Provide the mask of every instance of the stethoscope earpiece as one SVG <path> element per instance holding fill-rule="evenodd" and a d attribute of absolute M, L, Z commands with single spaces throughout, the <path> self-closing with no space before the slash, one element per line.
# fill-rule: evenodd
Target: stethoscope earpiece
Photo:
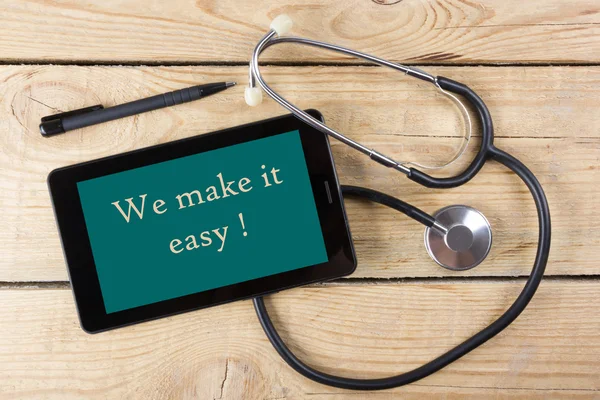
<path fill-rule="evenodd" d="M 431 258 L 442 267 L 452 270 L 459 271 L 470 269 L 480 264 L 489 253 L 492 243 L 492 233 L 490 224 L 482 213 L 471 207 L 463 205 L 453 205 L 441 209 L 433 215 L 437 222 L 444 227 L 445 234 L 442 230 L 431 227 L 426 227 L 424 236 L 425 246 Z"/>
<path fill-rule="evenodd" d="M 245 102 L 250 106 L 253 107 L 257 106 L 261 104 L 263 99 L 261 87 L 246 87 L 244 93 Z"/>
<path fill-rule="evenodd" d="M 293 26 L 293 21 L 289 16 L 285 14 L 281 14 L 272 20 L 269 28 L 275 31 L 278 36 L 282 36 L 289 32 Z"/>

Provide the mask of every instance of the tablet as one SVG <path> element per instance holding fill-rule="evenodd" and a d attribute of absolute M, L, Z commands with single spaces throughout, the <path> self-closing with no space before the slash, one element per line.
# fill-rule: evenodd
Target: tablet
<path fill-rule="evenodd" d="M 174 314 L 256 296 L 314 282 L 335 278 L 352 273 L 357 265 L 338 181 L 327 136 L 289 115 L 243 126 L 181 140 L 58 169 L 49 174 L 48 183 L 81 326 L 86 332 L 93 333 Z M 313 117 L 322 118 L 317 111 L 311 110 Z"/>

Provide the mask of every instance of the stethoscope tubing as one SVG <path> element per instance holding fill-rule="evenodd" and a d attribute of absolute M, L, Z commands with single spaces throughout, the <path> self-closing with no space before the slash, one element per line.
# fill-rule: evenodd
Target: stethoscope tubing
<path fill-rule="evenodd" d="M 303 376 L 319 383 L 343 389 L 358 390 L 382 390 L 402 386 L 424 378 L 436 372 L 480 346 L 498 334 L 514 321 L 528 305 L 535 293 L 543 277 L 549 254 L 551 239 L 551 225 L 549 209 L 546 197 L 542 188 L 537 179 L 526 166 L 514 157 L 499 149 L 491 147 L 488 152 L 493 158 L 517 174 L 529 189 L 534 200 L 538 216 L 539 234 L 536 256 L 531 273 L 522 291 L 512 305 L 495 321 L 478 333 L 435 359 L 413 370 L 390 377 L 375 379 L 357 379 L 337 376 L 325 373 L 309 366 L 298 358 L 287 346 L 279 335 L 271 320 L 262 297 L 253 298 L 253 304 L 260 323 L 269 340 L 279 354 L 287 364 Z M 367 192 L 359 194 L 353 190 L 355 195 L 374 200 Z M 346 192 L 346 187 L 342 186 L 342 192 Z"/>
<path fill-rule="evenodd" d="M 494 152 L 493 141 L 494 135 L 492 118 L 487 107 L 481 98 L 472 90 L 467 86 L 463 84 L 447 78 L 439 76 L 436 79 L 439 85 L 443 89 L 462 96 L 474 107 L 482 129 L 482 137 L 478 152 L 474 159 L 471 162 L 461 173 L 453 177 L 441 178 L 435 178 L 415 168 L 411 168 L 408 174 L 408 178 L 428 188 L 452 188 L 460 186 L 470 181 L 481 169 L 487 160 Z"/>

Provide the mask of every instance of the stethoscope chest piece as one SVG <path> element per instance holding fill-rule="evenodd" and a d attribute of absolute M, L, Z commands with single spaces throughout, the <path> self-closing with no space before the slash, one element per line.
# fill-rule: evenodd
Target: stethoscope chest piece
<path fill-rule="evenodd" d="M 492 236 L 491 227 L 485 216 L 474 208 L 463 205 L 453 205 L 439 210 L 434 216 L 437 221 L 447 229 L 447 233 L 443 234 L 438 230 L 426 227 L 425 234 L 425 246 L 432 259 L 443 267 L 452 270 L 467 270 L 479 265 L 489 253 L 492 243 Z"/>

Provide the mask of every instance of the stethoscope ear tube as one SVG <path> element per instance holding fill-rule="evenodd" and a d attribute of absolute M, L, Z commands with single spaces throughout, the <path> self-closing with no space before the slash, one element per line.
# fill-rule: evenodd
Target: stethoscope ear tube
<path fill-rule="evenodd" d="M 482 130 L 482 138 L 478 153 L 468 167 L 461 173 L 455 176 L 446 178 L 435 178 L 412 167 L 407 175 L 409 179 L 429 188 L 453 188 L 464 184 L 471 180 L 479 171 L 490 156 L 490 152 L 493 147 L 493 125 L 490 113 L 487 107 L 481 98 L 472 90 L 468 86 L 444 77 L 440 76 L 436 78 L 436 83 L 443 89 L 456 94 L 460 95 L 468 101 L 474 108 L 480 121 Z"/>
<path fill-rule="evenodd" d="M 308 378 L 319 383 L 339 388 L 355 390 L 379 390 L 392 388 L 408 384 L 426 377 L 436 372 L 470 352 L 498 334 L 514 321 L 526 307 L 534 295 L 540 283 L 544 273 L 548 258 L 551 240 L 551 225 L 549 209 L 546 197 L 542 188 L 538 181 L 528 168 L 514 157 L 505 152 L 494 147 L 490 143 L 487 154 L 510 169 L 520 177 L 529 189 L 535 202 L 538 216 L 539 232 L 538 246 L 533 268 L 523 290 L 508 310 L 503 313 L 497 320 L 481 331 L 457 346 L 442 355 L 418 368 L 395 376 L 377 379 L 357 379 L 342 377 L 324 373 L 309 366 L 296 357 L 286 345 L 279 335 L 270 318 L 262 296 L 252 300 L 260 323 L 269 340 L 286 363 L 299 373 Z M 372 200 L 368 190 L 363 193 L 352 188 L 352 194 Z M 343 185 L 342 192 L 349 191 Z"/>
<path fill-rule="evenodd" d="M 275 101 L 292 113 L 297 118 L 314 128 L 336 139 L 369 157 L 373 160 L 389 168 L 395 169 L 409 176 L 411 170 L 410 166 L 428 169 L 438 169 L 454 163 L 465 151 L 471 136 L 472 128 L 471 119 L 465 106 L 451 91 L 460 92 L 464 87 L 453 81 L 442 78 L 443 84 L 451 90 L 446 90 L 437 82 L 438 78 L 416 67 L 411 67 L 389 61 L 364 53 L 332 44 L 299 37 L 275 37 L 278 33 L 278 29 L 273 28 L 258 42 L 252 54 L 249 71 L 249 81 L 244 95 L 247 105 L 256 106 L 262 102 L 262 90 Z M 261 53 L 267 48 L 274 45 L 284 43 L 295 43 L 333 51 L 350 56 L 356 57 L 403 73 L 413 78 L 428 82 L 433 85 L 458 106 L 465 120 L 467 129 L 464 142 L 458 151 L 451 160 L 440 166 L 428 166 L 414 162 L 406 161 L 399 161 L 366 146 L 339 132 L 314 118 L 280 95 L 267 84 L 261 74 L 258 61 Z M 424 185 L 433 178 L 413 168 L 413 179 L 422 181 Z M 286 24 L 278 23 L 274 25 L 288 25 L 289 16 L 282 19 Z M 449 181 L 444 183 L 448 188 Z M 458 182 L 467 182 L 462 179 Z"/>

